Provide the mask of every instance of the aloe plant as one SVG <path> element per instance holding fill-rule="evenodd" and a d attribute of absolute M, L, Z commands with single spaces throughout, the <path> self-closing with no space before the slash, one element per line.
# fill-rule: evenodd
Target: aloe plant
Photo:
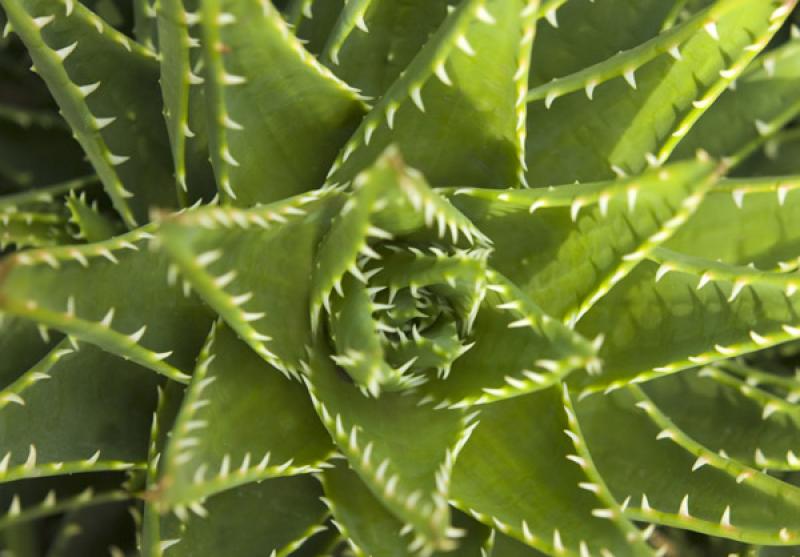
<path fill-rule="evenodd" d="M 800 549 L 800 380 L 796 374 L 800 333 L 800 42 L 797 0 L 161 0 L 150 1 L 0 0 L 6 30 L 0 53 L 0 242 L 0 554 L 11 556 L 278 557 L 452 555 L 465 557 L 707 555 L 795 555 Z"/>

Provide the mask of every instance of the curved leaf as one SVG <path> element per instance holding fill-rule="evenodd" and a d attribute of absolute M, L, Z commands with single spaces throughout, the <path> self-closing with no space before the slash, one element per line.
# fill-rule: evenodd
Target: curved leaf
<path fill-rule="evenodd" d="M 624 518 L 592 462 L 572 413 L 567 392 L 562 395 L 558 386 L 543 391 L 488 405 L 482 410 L 479 424 L 457 460 L 453 478 L 452 495 L 455 506 L 524 543 L 548 554 L 576 555 L 580 552 L 594 554 L 603 551 L 628 555 L 651 555 L 636 528 Z"/>
<path fill-rule="evenodd" d="M 191 504 L 223 490 L 273 477 L 301 474 L 316 470 L 334 451 L 327 432 L 321 425 L 305 390 L 301 384 L 287 379 L 257 355 L 228 328 L 218 325 L 210 335 L 200 357 L 166 448 L 158 493 L 159 502 L 166 507 Z"/>
<path fill-rule="evenodd" d="M 356 93 L 317 62 L 291 33 L 278 12 L 270 3 L 257 0 L 210 0 L 201 3 L 209 136 L 212 160 L 220 192 L 230 201 L 240 206 L 271 202 L 320 187 L 335 155 L 357 124 L 363 113 L 363 107 Z"/>
<path fill-rule="evenodd" d="M 644 394 L 632 387 L 609 395 L 592 395 L 577 406 L 578 418 L 586 433 L 587 444 L 600 472 L 607 481 L 616 498 L 626 502 L 626 515 L 637 520 L 658 523 L 757 544 L 787 545 L 800 536 L 799 525 L 800 489 L 720 455 L 702 446 L 676 427 Z M 624 436 L 617 435 L 619 431 L 626 431 Z"/>

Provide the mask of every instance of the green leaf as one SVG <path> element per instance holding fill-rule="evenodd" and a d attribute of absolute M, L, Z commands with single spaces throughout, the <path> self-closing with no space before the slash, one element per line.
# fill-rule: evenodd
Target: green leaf
<path fill-rule="evenodd" d="M 368 97 L 378 99 L 385 93 L 418 53 L 430 36 L 442 23 L 448 12 L 448 7 L 457 3 L 452 0 L 359 0 L 345 5 L 329 37 L 321 58 L 339 77 Z"/>
<path fill-rule="evenodd" d="M 212 160 L 220 192 L 239 207 L 274 201 L 317 188 L 323 184 L 327 169 L 363 114 L 363 107 L 356 93 L 317 62 L 291 33 L 279 13 L 270 3 L 257 0 L 214 0 L 201 3 L 209 134 Z"/>
<path fill-rule="evenodd" d="M 67 229 L 67 218 L 60 204 L 52 204 L 51 206 L 39 211 L 17 210 L 4 211 L 0 210 L 0 246 L 4 249 L 9 246 L 14 246 L 18 249 L 29 247 L 36 247 L 49 246 L 69 243 L 72 238 Z"/>
<path fill-rule="evenodd" d="M 133 9 L 134 21 L 133 32 L 136 40 L 144 45 L 150 50 L 157 51 L 160 44 L 157 20 L 157 5 L 161 0 L 133 0 Z"/>
<path fill-rule="evenodd" d="M 60 335 L 41 334 L 36 324 L 28 320 L 9 315 L 3 315 L 0 319 L 0 354 L 4 355 L 0 361 L 0 388 L 4 389 L 35 364 L 51 350 L 60 339 Z"/>
<path fill-rule="evenodd" d="M 161 457 L 182 404 L 184 393 L 184 386 L 175 382 L 168 382 L 163 390 L 159 391 L 159 398 L 157 407 L 153 416 L 147 458 L 147 469 L 145 481 L 145 488 L 151 492 L 156 488 L 162 461 Z M 142 514 L 141 531 L 141 552 L 144 557 L 162 557 L 161 534 L 161 524 L 162 516 L 153 497 L 146 497 Z M 183 507 L 175 508 L 180 514 L 179 518 L 184 520 L 188 519 L 188 513 Z"/>
<path fill-rule="evenodd" d="M 686 22 L 639 46 L 586 69 L 533 89 L 527 97 L 534 102 L 528 108 L 528 138 L 526 149 L 529 184 L 542 186 L 605 179 L 624 174 L 638 174 L 649 164 L 660 164 L 666 161 L 675 146 L 700 116 L 766 44 L 788 14 L 781 12 L 782 0 L 719 0 Z"/>
<path fill-rule="evenodd" d="M 205 101 L 205 91 L 201 86 L 203 78 L 193 72 L 200 66 L 202 54 L 198 48 L 200 31 L 196 25 L 190 27 L 190 17 L 197 8 L 197 1 L 190 0 L 158 0 L 157 5 L 157 20 L 160 50 L 160 80 L 167 130 L 169 134 L 179 198 L 184 205 L 202 198 L 209 199 L 217 192 L 213 172 L 208 159 L 208 142 Z"/>
<path fill-rule="evenodd" d="M 160 482 L 159 499 L 166 507 L 190 504 L 226 489 L 268 478 L 313 472 L 330 457 L 334 450 L 327 432 L 321 425 L 302 383 L 289 381 L 257 355 L 228 328 L 220 325 L 212 331 L 200 356 L 167 446 Z"/>
<path fill-rule="evenodd" d="M 794 405 L 713 367 L 704 367 L 699 372 L 689 371 L 649 382 L 642 388 L 653 402 L 676 426 L 705 447 L 715 452 L 723 451 L 732 458 L 754 468 L 768 468 L 778 470 L 800 470 L 800 457 L 797 453 L 800 442 L 800 410 Z"/>
<path fill-rule="evenodd" d="M 285 11 L 287 21 L 294 27 L 296 36 L 301 40 L 305 42 L 307 50 L 314 55 L 320 55 L 336 22 L 343 8 L 344 0 L 289 0 L 288 5 Z"/>
<path fill-rule="evenodd" d="M 36 478 L 0 484 L 0 530 L 19 524 L 77 509 L 111 502 L 128 500 L 131 496 L 124 488 L 122 475 L 118 472 L 103 472 L 94 474 L 77 474 L 54 478 Z"/>
<path fill-rule="evenodd" d="M 797 267 L 800 242 L 800 191 L 800 175 L 771 178 L 747 178 L 722 181 L 710 192 L 693 217 L 665 244 L 669 249 L 693 256 L 719 260 L 729 264 L 742 265 L 753 264 L 762 270 L 790 271 Z"/>
<path fill-rule="evenodd" d="M 148 207 L 175 207 L 167 137 L 161 117 L 157 62 L 153 53 L 133 42 L 106 24 L 96 15 L 79 3 L 70 2 L 58 7 L 46 0 L 3 0 L 2 4 L 14 29 L 25 43 L 39 74 L 43 77 L 66 119 L 101 179 L 117 210 L 129 226 L 146 221 Z"/>
<path fill-rule="evenodd" d="M 737 79 L 735 89 L 724 92 L 681 143 L 672 158 L 690 158 L 697 148 L 706 149 L 712 156 L 725 159 L 731 164 L 736 164 L 772 137 L 800 113 L 800 40 L 796 39 L 763 55 Z M 722 128 L 726 133 L 719 133 Z"/>
<path fill-rule="evenodd" d="M 800 489 L 718 454 L 696 442 L 677 427 L 640 391 L 632 387 L 606 396 L 596 395 L 587 398 L 577 406 L 579 420 L 585 432 L 588 447 L 599 470 L 617 499 L 625 501 L 626 514 L 633 519 L 678 527 L 750 543 L 777 545 L 788 545 L 800 537 L 799 523 Z"/>
<path fill-rule="evenodd" d="M 602 2 L 558 1 L 542 2 L 540 10 L 544 12 L 545 19 L 539 27 L 533 47 L 533 56 L 529 86 L 534 87 L 594 65 L 622 51 L 631 49 L 652 38 L 658 34 L 674 2 L 665 2 L 661 0 L 607 0 Z"/>
<path fill-rule="evenodd" d="M 71 243 L 73 233 L 68 223 L 69 212 L 62 206 L 65 194 L 69 197 L 79 190 L 83 196 L 97 180 L 88 177 L 0 197 L 0 245 L 14 244 L 18 249 L 26 247 L 38 247 Z"/>
<path fill-rule="evenodd" d="M 600 363 L 595 357 L 596 347 L 545 313 L 512 283 L 495 272 L 489 272 L 486 277 L 490 282 L 477 314 L 470 339 L 474 341 L 462 349 L 466 352 L 454 361 L 451 369 L 421 386 L 418 391 L 425 396 L 424 400 L 440 406 L 468 407 L 474 404 L 484 404 L 548 388 L 557 383 L 572 371 L 585 368 L 598 372 Z"/>
<path fill-rule="evenodd" d="M 662 248 L 653 251 L 653 259 L 643 262 L 600 301 L 578 324 L 577 331 L 587 337 L 603 333 L 608 333 L 599 355 L 604 362 L 604 373 L 598 376 L 572 374 L 570 382 L 591 391 L 617 388 L 633 381 L 638 382 L 676 371 L 762 349 L 800 336 L 797 318 L 800 280 L 793 274 L 770 273 L 682 255 Z"/>
<path fill-rule="evenodd" d="M 318 249 L 318 258 L 312 273 L 311 312 L 312 328 L 320 328 L 325 321 L 333 343 L 336 360 L 364 391 L 376 395 L 381 389 L 396 390 L 424 381 L 426 377 L 415 373 L 438 368 L 444 374 L 451 362 L 462 353 L 462 339 L 469 329 L 486 284 L 485 269 L 486 250 L 471 245 L 485 242 L 483 235 L 460 213 L 430 188 L 420 174 L 405 166 L 396 151 L 390 149 L 375 165 L 357 177 L 353 193 L 331 225 Z M 470 248 L 458 248 L 459 233 Z M 453 246 L 445 237 L 449 229 Z"/>
<path fill-rule="evenodd" d="M 345 462 L 340 462 L 334 467 L 326 470 L 320 475 L 325 494 L 325 502 L 330 509 L 338 527 L 356 554 L 361 556 L 404 557 L 414 554 L 416 548 L 409 545 L 409 540 L 403 539 L 403 523 L 388 511 L 370 491 L 357 474 L 348 468 Z M 454 527 L 462 529 L 464 534 L 460 539 L 456 550 L 443 553 L 434 553 L 438 556 L 449 555 L 456 557 L 478 557 L 491 532 L 489 528 L 456 511 L 454 515 Z"/>
<path fill-rule="evenodd" d="M 506 275 L 549 314 L 573 325 L 658 245 L 669 239 L 694 212 L 720 172 L 712 163 L 696 161 L 652 170 L 638 177 L 614 181 L 507 192 L 467 188 L 456 189 L 451 199 L 493 242 L 495 250 L 490 258 L 490 265 Z"/>
<path fill-rule="evenodd" d="M 149 251 L 147 247 L 153 227 L 140 229 L 104 242 L 75 246 L 67 246 L 19 252 L 4 259 L 0 265 L 0 310 L 64 332 L 80 340 L 87 341 L 178 381 L 188 382 L 188 375 L 184 372 L 193 368 L 195 356 L 210 325 L 211 317 L 195 298 L 185 296 L 177 285 L 168 283 L 168 261 L 163 255 Z"/>
<path fill-rule="evenodd" d="M 332 362 L 324 347 L 317 345 L 304 377 L 317 412 L 340 450 L 373 494 L 397 517 L 415 531 L 413 543 L 416 548 L 447 550 L 454 545 L 450 537 L 450 514 L 447 502 L 451 469 L 461 447 L 468 436 L 473 415 L 465 416 L 463 412 L 452 410 L 435 410 L 429 406 L 419 406 L 419 398 L 409 393 L 384 393 L 378 399 L 366 397 L 349 381 L 344 379 Z M 418 435 L 424 430 L 425 436 Z"/>
<path fill-rule="evenodd" d="M 341 535 L 331 521 L 327 520 L 320 526 L 319 531 L 304 541 L 298 549 L 291 553 L 291 557 L 330 557 L 344 542 Z"/>
<path fill-rule="evenodd" d="M 97 200 L 89 202 L 84 191 L 79 197 L 73 189 L 68 196 L 66 202 L 70 215 L 70 222 L 77 227 L 76 238 L 90 242 L 99 242 L 111 239 L 115 235 L 120 232 L 121 225 L 99 210 Z"/>
<path fill-rule="evenodd" d="M 65 340 L 21 377 L 0 392 L 0 445 L 4 454 L 0 466 L 0 482 L 51 475 L 108 470 L 122 470 L 143 465 L 148 444 L 149 418 L 155 408 L 158 377 L 147 370 L 87 344 L 74 351 Z"/>
<path fill-rule="evenodd" d="M 525 0 L 468 0 L 459 4 L 366 117 L 340 154 L 329 175 L 328 182 L 341 183 L 351 180 L 391 144 L 397 144 L 409 164 L 422 172 L 433 186 L 457 185 L 506 187 L 518 185 L 523 179 L 522 164 L 525 128 L 518 123 L 524 121 L 525 104 L 519 101 L 526 88 L 530 47 L 534 34 L 536 3 Z"/>
<path fill-rule="evenodd" d="M 568 392 L 561 393 L 558 386 L 546 390 L 485 406 L 481 411 L 480 422 L 457 460 L 453 476 L 452 497 L 455 506 L 471 514 L 481 521 L 539 550 L 552 555 L 585 553 L 598 554 L 604 549 L 616 554 L 650 555 L 635 527 L 625 519 L 594 466 L 572 412 Z"/>
<path fill-rule="evenodd" d="M 284 373 L 295 374 L 299 368 L 299 362 L 306 357 L 305 347 L 310 341 L 309 303 L 312 268 L 317 245 L 327 229 L 331 216 L 341 209 L 341 195 L 331 190 L 321 190 L 251 210 L 210 208 L 187 212 L 163 222 L 159 237 L 165 249 L 185 278 L 198 293 L 252 349 Z"/>
<path fill-rule="evenodd" d="M 209 557 L 221 555 L 243 556 L 268 555 L 286 557 L 309 537 L 319 530 L 327 510 L 319 499 L 321 492 L 319 484 L 310 474 L 286 478 L 275 478 L 238 487 L 210 497 L 203 506 L 195 507 L 198 514 L 181 523 L 173 514 L 162 517 L 160 542 L 155 551 L 146 553 L 146 557 Z"/>
<path fill-rule="evenodd" d="M 724 371 L 737 377 L 751 387 L 758 387 L 759 391 L 764 391 L 788 402 L 793 404 L 800 400 L 800 374 L 789 375 L 771 372 L 764 361 L 765 369 L 759 369 L 741 362 L 729 360 L 718 364 Z M 746 394 L 744 389 L 742 394 Z"/>
<path fill-rule="evenodd" d="M 800 158 L 800 130 L 790 128 L 784 132 L 775 134 L 764 143 L 763 149 L 753 153 L 736 168 L 734 174 L 740 176 L 776 176 L 800 174 L 800 166 L 798 162 Z"/>

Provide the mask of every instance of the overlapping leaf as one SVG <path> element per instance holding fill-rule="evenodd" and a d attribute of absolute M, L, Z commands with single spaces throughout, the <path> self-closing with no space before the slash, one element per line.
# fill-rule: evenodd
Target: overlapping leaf
<path fill-rule="evenodd" d="M 800 537 L 798 526 L 800 495 L 798 488 L 705 448 L 676 427 L 643 393 L 632 388 L 606 396 L 592 395 L 578 405 L 578 418 L 585 432 L 587 443 L 599 470 L 617 499 L 625 502 L 626 514 L 633 519 L 664 524 L 758 544 L 789 545 Z M 625 436 L 619 436 L 618 431 L 625 431 Z"/>
<path fill-rule="evenodd" d="M 403 538 L 403 523 L 388 511 L 363 483 L 355 472 L 347 469 L 346 464 L 340 462 L 336 467 L 323 472 L 322 477 L 326 502 L 330 508 L 336 521 L 337 526 L 347 538 L 350 545 L 358 555 L 379 555 L 387 557 L 405 557 L 414 553 L 415 547 L 409 547 L 409 540 Z M 457 549 L 436 555 L 451 555 L 455 557 L 475 557 L 482 556 L 481 550 L 489 540 L 491 529 L 457 512 L 454 515 L 454 527 L 462 530 Z"/>
<path fill-rule="evenodd" d="M 489 263 L 505 274 L 549 314 L 574 324 L 653 249 L 674 234 L 695 210 L 717 177 L 712 162 L 697 162 L 671 166 L 648 172 L 638 177 L 610 182 L 506 192 L 462 188 L 455 191 L 452 197 L 454 203 L 493 240 L 495 249 Z"/>
<path fill-rule="evenodd" d="M 0 483 L 25 478 L 107 470 L 125 470 L 144 464 L 148 444 L 149 418 L 155 407 L 158 376 L 134 364 L 107 353 L 92 345 L 84 345 L 75 350 L 63 340 L 48 355 L 0 392 L 0 445 L 4 454 L 0 463 Z"/>
<path fill-rule="evenodd" d="M 800 229 L 797 224 L 800 213 L 800 176 L 787 176 L 771 178 L 733 179 L 721 182 L 710 192 L 695 214 L 665 246 L 671 249 L 686 254 L 741 265 L 754 264 L 757 268 L 765 270 L 786 271 L 796 268 L 800 241 Z"/>
<path fill-rule="evenodd" d="M 316 346 L 304 378 L 317 411 L 336 444 L 369 489 L 391 512 L 414 531 L 412 547 L 429 550 L 452 548 L 448 495 L 451 471 L 459 451 L 468 436 L 473 416 L 457 410 L 436 410 L 429 406 L 419 406 L 419 398 L 407 393 L 386 393 L 376 399 L 364 396 L 353 384 L 342 377 L 323 346 Z M 417 434 L 421 431 L 425 431 L 424 437 Z"/>
<path fill-rule="evenodd" d="M 167 446 L 160 479 L 159 499 L 165 507 L 190 504 L 221 491 L 268 478 L 308 473 L 324 462 L 334 450 L 327 433 L 320 423 L 303 386 L 282 376 L 280 372 L 267 364 L 227 327 L 219 326 L 211 334 L 200 357 Z"/>
<path fill-rule="evenodd" d="M 157 62 L 153 53 L 135 43 L 103 22 L 98 16 L 78 2 L 55 3 L 42 0 L 7 0 L 2 3 L 12 25 L 28 48 L 38 72 L 43 77 L 66 119 L 102 181 L 117 210 L 128 225 L 146 222 L 148 208 L 153 206 L 172 207 L 176 205 L 166 131 L 160 113 Z"/>
<path fill-rule="evenodd" d="M 687 372 L 666 377 L 646 384 L 643 389 L 653 402 L 676 426 L 705 447 L 715 452 L 722 452 L 751 467 L 784 470 L 800 469 L 800 457 L 797 453 L 800 445 L 800 411 L 790 403 L 728 374 L 722 369 L 706 367 L 697 372 Z"/>
<path fill-rule="evenodd" d="M 599 355 L 605 362 L 604 375 L 575 377 L 574 383 L 594 390 L 619 387 L 633 380 L 637 381 L 754 351 L 799 337 L 797 279 L 796 275 L 771 273 L 687 256 L 659 248 L 654 252 L 654 259 L 643 262 L 592 309 L 576 327 L 579 332 L 590 337 L 603 331 L 608 333 Z"/>
<path fill-rule="evenodd" d="M 317 62 L 291 33 L 281 16 L 270 3 L 257 0 L 213 0 L 201 4 L 208 127 L 212 161 L 221 193 L 236 205 L 243 206 L 274 201 L 320 187 L 331 162 L 363 114 L 363 107 L 356 93 Z"/>
<path fill-rule="evenodd" d="M 309 305 L 311 277 L 317 245 L 328 226 L 332 214 L 341 209 L 341 194 L 327 189 L 250 210 L 211 208 L 188 212 L 163 223 L 159 234 L 164 247 L 185 278 L 200 295 L 255 352 L 286 373 L 295 373 L 299 368 L 299 362 L 306 357 L 305 347 L 310 341 Z"/>
<path fill-rule="evenodd" d="M 728 159 L 732 164 L 738 162 L 773 136 L 800 113 L 800 103 L 797 99 L 800 94 L 800 39 L 796 39 L 765 54 L 749 67 L 736 82 L 735 88 L 724 92 L 681 143 L 674 154 L 674 158 L 691 156 L 696 149 L 702 147 L 715 157 Z M 723 128 L 726 133 L 718 133 Z"/>
<path fill-rule="evenodd" d="M 425 44 L 429 37 L 441 24 L 448 12 L 448 6 L 458 3 L 451 0 L 405 0 L 400 2 L 385 0 L 361 0 L 347 3 L 340 15 L 326 43 L 322 58 L 340 78 L 358 89 L 369 98 L 379 99 L 389 88 Z"/>
<path fill-rule="evenodd" d="M 638 174 L 649 164 L 662 164 L 699 117 L 764 46 L 780 27 L 794 3 L 781 0 L 719 0 L 687 21 L 638 46 L 581 71 L 535 88 L 529 92 L 528 127 L 526 150 L 529 184 L 541 186 L 609 178 L 616 174 Z"/>
<path fill-rule="evenodd" d="M 624 517 L 594 465 L 573 415 L 568 395 L 554 387 L 540 392 L 489 405 L 482 410 L 479 424 L 457 460 L 453 478 L 452 497 L 456 506 L 528 545 L 550 554 L 598 554 L 602 551 L 628 555 L 650 555 L 635 527 Z"/>
<path fill-rule="evenodd" d="M 465 185 L 500 187 L 517 186 L 522 179 L 522 148 L 525 132 L 524 123 L 525 105 L 521 100 L 526 87 L 531 43 L 533 39 L 537 1 L 466 0 L 458 5 L 365 118 L 339 156 L 329 176 L 329 181 L 339 183 L 351 180 L 391 144 L 397 144 L 409 164 L 423 172 L 433 186 Z"/>
<path fill-rule="evenodd" d="M 188 381 L 187 371 L 193 368 L 194 359 L 211 322 L 210 314 L 193 296 L 186 296 L 175 282 L 169 283 L 168 262 L 165 256 L 148 250 L 148 241 L 152 236 L 150 226 L 99 243 L 24 251 L 4 259 L 0 267 L 0 310 L 66 333 L 80 340 L 87 341 L 179 381 Z"/>

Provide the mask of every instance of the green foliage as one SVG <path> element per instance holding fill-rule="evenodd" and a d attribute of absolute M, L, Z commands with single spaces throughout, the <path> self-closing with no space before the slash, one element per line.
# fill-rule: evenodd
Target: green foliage
<path fill-rule="evenodd" d="M 9 557 L 137 556 L 156 557 L 526 556 L 793 555 L 800 542 L 800 214 L 800 45 L 798 0 L 2 0 L 0 55 L 0 556 Z"/>

